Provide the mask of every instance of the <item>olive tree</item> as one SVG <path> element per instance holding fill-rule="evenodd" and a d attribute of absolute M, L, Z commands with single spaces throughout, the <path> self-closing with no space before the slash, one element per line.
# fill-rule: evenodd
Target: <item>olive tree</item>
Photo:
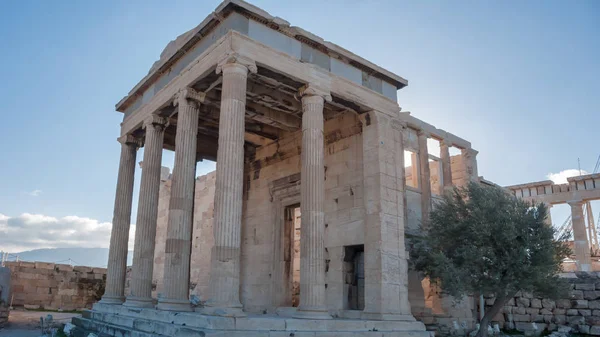
<path fill-rule="evenodd" d="M 494 297 L 495 301 L 492 307 L 484 314 L 477 337 L 487 336 L 487 326 L 509 299 L 513 297 L 520 291 L 533 293 L 540 296 L 555 298 L 568 292 L 568 285 L 558 277 L 563 259 L 571 253 L 564 239 L 555 239 L 555 229 L 545 223 L 549 209 L 543 204 L 534 204 L 518 199 L 500 187 L 488 186 L 473 182 L 464 188 L 457 188 L 445 194 L 442 201 L 434 207 L 421 236 L 413 237 L 411 247 L 411 264 L 414 269 L 421 272 L 433 282 L 439 285 L 443 292 L 455 297 L 484 295 Z"/>

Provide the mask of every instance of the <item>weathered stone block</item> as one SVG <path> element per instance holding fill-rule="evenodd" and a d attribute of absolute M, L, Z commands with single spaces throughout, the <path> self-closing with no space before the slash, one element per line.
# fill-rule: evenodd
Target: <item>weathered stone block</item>
<path fill-rule="evenodd" d="M 566 314 L 569 316 L 577 316 L 579 315 L 579 311 L 576 309 L 567 309 Z"/>
<path fill-rule="evenodd" d="M 527 308 L 521 307 L 513 307 L 513 312 L 514 314 L 518 314 L 523 315 L 527 313 Z"/>
<path fill-rule="evenodd" d="M 543 308 L 554 309 L 556 306 L 556 302 L 552 300 L 548 299 L 542 299 L 541 303 Z"/>
<path fill-rule="evenodd" d="M 585 334 L 589 334 L 590 330 L 590 326 L 588 325 L 579 325 L 578 328 L 579 332 Z"/>
<path fill-rule="evenodd" d="M 572 300 L 571 303 L 572 307 L 578 309 L 586 309 L 590 306 L 589 305 L 587 300 Z"/>
<path fill-rule="evenodd" d="M 542 308 L 542 304 L 540 299 L 531 299 L 530 304 L 531 307 L 534 308 Z"/>
<path fill-rule="evenodd" d="M 592 312 L 591 310 L 587 309 L 580 309 L 578 310 L 580 315 L 585 317 L 590 316 L 591 316 Z"/>
<path fill-rule="evenodd" d="M 582 316 L 568 316 L 567 319 L 568 324 L 573 326 L 576 325 L 584 324 L 585 322 L 585 318 Z"/>
<path fill-rule="evenodd" d="M 518 299 L 517 297 L 516 303 L 518 307 L 529 307 L 530 305 L 530 300 L 528 298 L 520 297 Z"/>
<path fill-rule="evenodd" d="M 589 334 L 592 335 L 600 335 L 600 326 L 592 326 L 590 329 Z"/>
<path fill-rule="evenodd" d="M 540 314 L 545 315 L 552 315 L 552 310 L 544 308 L 545 309 L 541 309 L 540 312 Z"/>
<path fill-rule="evenodd" d="M 571 308 L 571 301 L 566 299 L 560 299 L 556 301 L 556 307 L 559 308 L 566 309 Z"/>
<path fill-rule="evenodd" d="M 600 325 L 600 317 L 596 316 L 589 316 L 585 318 L 587 324 L 590 325 Z"/>
<path fill-rule="evenodd" d="M 557 308 L 553 310 L 553 314 L 556 315 L 565 315 L 566 313 L 566 309 Z"/>
<path fill-rule="evenodd" d="M 589 300 L 595 300 L 600 298 L 600 291 L 591 290 L 589 290 L 584 291 L 584 299 Z"/>
<path fill-rule="evenodd" d="M 518 322 L 530 322 L 531 320 L 531 319 L 530 315 L 526 315 L 514 314 L 513 317 L 513 321 Z"/>
<path fill-rule="evenodd" d="M 558 324 L 556 325 L 561 325 L 566 323 L 566 316 L 564 315 L 556 315 L 555 313 L 554 318 L 554 323 Z"/>
<path fill-rule="evenodd" d="M 581 284 L 575 284 L 575 289 L 578 290 L 595 290 L 595 284 L 593 283 L 583 283 Z"/>
<path fill-rule="evenodd" d="M 583 291 L 581 290 L 575 290 L 571 291 L 571 299 L 583 299 Z"/>

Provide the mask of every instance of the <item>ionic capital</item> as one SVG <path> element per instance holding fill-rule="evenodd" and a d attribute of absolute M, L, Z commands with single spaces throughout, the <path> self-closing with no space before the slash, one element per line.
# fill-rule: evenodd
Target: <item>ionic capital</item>
<path fill-rule="evenodd" d="M 157 127 L 166 128 L 168 125 L 168 118 L 159 116 L 155 114 L 153 114 L 144 119 L 143 126 L 144 129 L 148 127 L 149 126 L 153 126 Z"/>
<path fill-rule="evenodd" d="M 299 89 L 299 94 L 301 97 L 316 96 L 322 97 L 326 102 L 330 102 L 332 101 L 332 97 L 329 91 L 320 88 L 315 85 L 311 84 L 306 84 L 308 85 L 305 85 Z"/>
<path fill-rule="evenodd" d="M 127 134 L 117 138 L 117 141 L 123 145 L 132 145 L 136 147 L 137 148 L 141 147 L 143 143 L 141 139 L 130 134 Z"/>
<path fill-rule="evenodd" d="M 181 89 L 176 93 L 173 98 L 173 105 L 176 106 L 184 104 L 188 104 L 191 102 L 196 105 L 198 105 L 204 102 L 206 94 L 203 92 L 199 92 L 191 88 L 186 87 Z"/>
<path fill-rule="evenodd" d="M 250 73 L 257 73 L 257 67 L 255 61 L 245 56 L 241 55 L 237 53 L 229 53 L 222 57 L 221 59 L 217 64 L 216 71 L 217 75 L 224 71 L 222 70 L 229 65 L 236 65 L 245 67 Z"/>

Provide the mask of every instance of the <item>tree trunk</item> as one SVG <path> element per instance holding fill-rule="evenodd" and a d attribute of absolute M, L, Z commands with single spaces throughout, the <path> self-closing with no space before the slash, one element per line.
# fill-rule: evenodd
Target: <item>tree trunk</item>
<path fill-rule="evenodd" d="M 492 307 L 488 310 L 486 310 L 485 314 L 480 323 L 480 328 L 476 336 L 477 337 L 488 337 L 488 327 L 491 321 L 505 305 L 508 299 L 513 296 L 506 295 L 497 296 Z"/>

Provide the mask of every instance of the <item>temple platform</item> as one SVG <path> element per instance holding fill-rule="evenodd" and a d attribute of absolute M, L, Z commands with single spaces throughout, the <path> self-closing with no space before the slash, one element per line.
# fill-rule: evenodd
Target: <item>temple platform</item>
<path fill-rule="evenodd" d="M 363 336 L 376 337 L 431 337 L 430 332 L 425 331 L 425 327 L 421 322 L 360 320 L 352 319 L 315 320 L 288 318 L 275 315 L 251 315 L 241 318 L 210 316 L 192 312 L 174 312 L 151 309 L 137 309 L 116 305 L 95 304 L 92 310 L 83 311 L 82 317 L 73 318 L 73 322 L 76 326 L 75 337 L 87 337 L 89 333 L 94 333 L 101 337 L 111 336 L 130 337 L 158 337 L 163 336 L 186 337 L 198 336 L 247 337 L 282 337 L 286 336 L 303 337 Z"/>

